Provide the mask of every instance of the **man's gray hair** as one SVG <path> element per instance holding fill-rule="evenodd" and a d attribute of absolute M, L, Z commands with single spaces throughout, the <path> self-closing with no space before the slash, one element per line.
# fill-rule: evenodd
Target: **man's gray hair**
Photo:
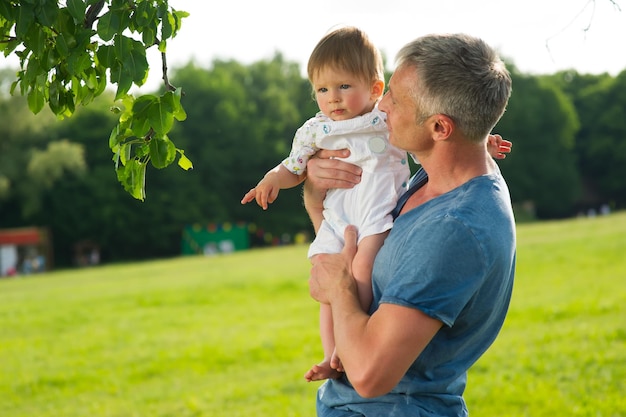
<path fill-rule="evenodd" d="M 494 49 L 480 39 L 464 34 L 436 34 L 421 37 L 405 45 L 396 56 L 397 67 L 410 67 L 415 69 L 418 83 L 411 93 L 415 100 L 419 114 L 416 115 L 418 122 L 422 122 L 431 115 L 444 114 L 452 118 L 457 126 L 470 140 L 481 141 L 489 134 L 504 112 L 511 93 L 511 77 L 505 65 Z"/>

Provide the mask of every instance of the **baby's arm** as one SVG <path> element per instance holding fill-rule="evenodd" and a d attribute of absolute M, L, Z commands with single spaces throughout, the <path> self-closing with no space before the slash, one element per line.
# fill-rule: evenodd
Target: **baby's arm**
<path fill-rule="evenodd" d="M 267 173 L 257 186 L 246 193 L 241 201 L 242 205 L 256 200 L 257 204 L 265 210 L 268 208 L 268 204 L 273 203 L 276 199 L 280 190 L 294 187 L 304 181 L 305 175 L 296 175 L 290 171 L 281 163 Z"/>
<path fill-rule="evenodd" d="M 487 149 L 489 153 L 493 158 L 498 159 L 502 159 L 506 158 L 506 154 L 511 152 L 512 146 L 512 142 L 504 139 L 499 135 L 490 134 L 488 138 Z"/>

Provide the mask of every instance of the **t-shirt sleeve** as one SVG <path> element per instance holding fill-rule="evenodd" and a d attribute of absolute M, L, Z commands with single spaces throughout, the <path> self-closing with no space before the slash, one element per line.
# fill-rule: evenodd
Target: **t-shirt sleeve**
<path fill-rule="evenodd" d="M 396 304 L 418 309 L 428 315 L 443 322 L 447 326 L 452 326 L 463 310 L 481 285 L 485 275 L 486 262 L 479 243 L 469 228 L 454 218 L 447 216 L 419 227 L 419 236 L 409 232 L 403 246 L 396 251 L 397 260 L 395 270 L 388 272 L 393 274 L 382 294 L 380 302 Z"/>

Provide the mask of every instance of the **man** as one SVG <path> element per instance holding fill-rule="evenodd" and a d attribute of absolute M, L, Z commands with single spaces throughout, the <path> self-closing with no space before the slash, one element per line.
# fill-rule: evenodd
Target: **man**
<path fill-rule="evenodd" d="M 493 49 L 480 40 L 466 35 L 431 35 L 415 39 L 398 53 L 396 70 L 390 80 L 389 89 L 378 107 L 387 114 L 391 143 L 416 157 L 424 168 L 417 172 L 405 199 L 400 201 L 394 226 L 376 257 L 372 276 L 374 299 L 368 312 L 361 310 L 350 266 L 356 251 L 356 229 L 350 225 L 345 232 L 345 247 L 340 254 L 319 256 L 313 261 L 309 285 L 311 296 L 318 301 L 330 305 L 333 317 L 336 351 L 341 361 L 342 377 L 326 382 L 318 391 L 318 416 L 468 416 L 463 397 L 467 371 L 494 341 L 503 323 L 511 296 L 515 262 L 515 227 L 507 185 L 485 147 L 489 133 L 503 114 L 511 91 L 511 81 L 508 71 Z M 321 202 L 328 187 L 347 187 L 358 180 L 359 169 L 337 159 L 323 159 L 341 155 L 339 151 L 325 152 L 309 162 L 304 192 L 305 205 L 316 230 L 321 222 Z"/>

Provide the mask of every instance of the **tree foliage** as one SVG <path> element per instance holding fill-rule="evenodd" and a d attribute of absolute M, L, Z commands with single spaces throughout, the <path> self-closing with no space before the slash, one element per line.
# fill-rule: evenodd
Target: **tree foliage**
<path fill-rule="evenodd" d="M 11 97 L 0 89 L 0 113 L 2 117 L 0 125 L 0 204 L 18 200 L 20 209 L 4 214 L 11 217 L 27 216 L 41 210 L 41 195 L 44 190 L 52 188 L 60 179 L 69 174 L 74 175 L 82 173 L 87 169 L 82 145 L 57 135 L 53 128 L 55 119 L 50 112 L 35 116 L 29 110 L 25 101 L 19 97 Z M 0 74 L 0 79 L 8 76 L 8 70 L 3 70 Z"/>
<path fill-rule="evenodd" d="M 614 77 L 604 74 L 597 76 L 578 74 L 572 71 L 558 73 L 550 77 L 551 81 L 559 86 L 570 98 L 577 110 L 582 126 L 576 137 L 576 152 L 578 156 L 578 170 L 582 176 L 585 189 L 584 202 L 589 204 L 600 201 L 615 206 L 623 206 L 626 202 L 626 184 L 623 180 L 626 176 L 626 120 L 623 115 L 626 107 L 626 70 Z"/>
<path fill-rule="evenodd" d="M 509 184 L 514 202 L 529 208 L 532 213 L 544 218 L 561 217 L 570 214 L 574 203 L 580 195 L 580 178 L 576 168 L 576 161 L 574 151 L 576 133 L 579 128 L 579 121 L 576 110 L 565 94 L 556 86 L 537 77 L 524 75 L 512 70 L 513 91 L 507 110 L 495 130 L 514 142 L 513 155 L 500 163 Z"/>
<path fill-rule="evenodd" d="M 113 152 L 118 180 L 133 197 L 144 201 L 146 168 L 148 163 L 159 169 L 171 165 L 179 154 L 178 164 L 185 170 L 193 166 L 182 150 L 177 148 L 168 136 L 175 120 L 184 120 L 186 115 L 181 103 L 182 91 L 168 82 L 166 57 L 167 41 L 175 36 L 188 13 L 170 8 L 167 0 L 67 0 L 63 2 L 44 0 L 7 0 L 0 2 L 0 50 L 6 57 L 13 52 L 20 60 L 20 69 L 11 89 L 27 97 L 28 107 L 37 115 L 47 104 L 52 112 L 60 118 L 71 116 L 79 105 L 86 105 L 102 94 L 109 84 L 117 84 L 115 99 L 119 103 L 112 109 L 119 114 L 119 121 L 109 136 L 109 146 Z M 135 97 L 128 92 L 133 85 L 140 86 L 147 80 L 149 68 L 145 50 L 154 46 L 161 52 L 165 90 L 164 94 Z"/>
<path fill-rule="evenodd" d="M 150 164 L 146 168 L 152 186 L 160 190 L 142 202 L 132 198 L 121 188 L 111 165 L 110 150 L 101 145 L 116 117 L 109 109 L 115 93 L 108 90 L 86 108 L 78 108 L 74 116 L 56 123 L 51 112 L 45 109 L 35 118 L 28 109 L 25 97 L 0 94 L 0 192 L 0 227 L 31 225 L 47 226 L 53 233 L 56 265 L 70 265 L 74 244 L 89 240 L 102 248 L 102 259 L 108 261 L 172 256 L 179 253 L 182 229 L 185 225 L 244 222 L 256 226 L 258 243 L 285 233 L 311 232 L 309 221 L 301 204 L 300 189 L 284 190 L 269 210 L 264 211 L 252 204 L 240 205 L 241 196 L 288 153 L 295 130 L 317 110 L 309 84 L 296 65 L 277 55 L 270 60 L 244 65 L 234 61 L 214 61 L 208 69 L 189 64 L 173 71 L 172 80 L 183 85 L 193 85 L 184 98 L 188 110 L 186 122 L 175 124 L 171 130 L 178 143 L 194 156 L 193 171 L 159 169 Z M 562 217 L 575 214 L 579 207 L 599 207 L 600 203 L 614 201 L 617 208 L 623 207 L 624 152 L 621 148 L 624 121 L 615 110 L 623 107 L 624 76 L 572 76 L 570 84 L 563 84 L 560 77 L 526 75 L 513 71 L 514 90 L 507 112 L 494 130 L 514 142 L 513 153 L 499 164 L 510 187 L 512 200 L 517 207 L 528 203 L 534 205 L 538 218 Z M 28 168 L 34 156 L 46 153 L 80 156 L 81 152 L 65 152 L 64 140 L 80 148 L 86 169 L 82 174 L 75 164 L 66 164 L 51 188 L 44 184 L 49 175 L 31 175 Z M 580 179 L 597 194 L 593 198 L 580 196 Z M 0 73 L 0 86 L 7 86 Z"/>
<path fill-rule="evenodd" d="M 108 109 L 113 93 L 108 91 L 86 108 L 79 108 L 73 117 L 48 126 L 43 130 L 44 136 L 35 141 L 28 130 L 13 133 L 12 155 L 29 154 L 46 150 L 49 141 L 66 138 L 84 149 L 84 159 L 88 169 L 83 176 L 64 171 L 62 181 L 56 181 L 53 189 L 41 188 L 35 192 L 40 202 L 39 210 L 12 219 L 9 212 L 25 203 L 21 196 L 15 194 L 0 203 L 0 228 L 23 224 L 48 226 L 52 232 L 57 264 L 69 265 L 74 245 L 80 241 L 90 241 L 101 247 L 103 260 L 142 259 L 176 254 L 180 247 L 181 231 L 185 225 L 245 222 L 257 228 L 253 236 L 257 245 L 281 235 L 310 230 L 310 223 L 301 204 L 300 189 L 285 190 L 270 211 L 263 211 L 255 205 L 240 205 L 241 196 L 261 178 L 269 167 L 276 165 L 288 152 L 295 131 L 316 109 L 308 81 L 302 77 L 298 65 L 277 55 L 272 59 L 245 66 L 233 61 L 215 61 L 209 69 L 189 64 L 172 72 L 172 81 L 193 86 L 184 97 L 189 110 L 187 120 L 174 126 L 172 132 L 180 145 L 194 155 L 195 162 L 193 171 L 156 169 L 151 163 L 147 168 L 151 186 L 159 190 L 143 202 L 130 198 L 119 185 L 114 171 L 110 169 L 110 150 L 100 145 L 115 117 Z M 10 116 L 24 121 L 20 128 L 31 127 L 34 116 L 28 111 L 23 96 L 5 97 L 7 107 L 20 108 L 27 116 L 0 113 L 0 127 L 9 126 Z M 24 175 L 28 161 L 24 161 L 22 170 L 11 177 L 17 180 Z M 37 118 L 51 115 L 46 108 Z M 5 169 L 0 160 L 0 176 Z M 0 96 L 0 109 L 6 103 Z M 0 137 L 0 148 L 6 142 Z"/>

